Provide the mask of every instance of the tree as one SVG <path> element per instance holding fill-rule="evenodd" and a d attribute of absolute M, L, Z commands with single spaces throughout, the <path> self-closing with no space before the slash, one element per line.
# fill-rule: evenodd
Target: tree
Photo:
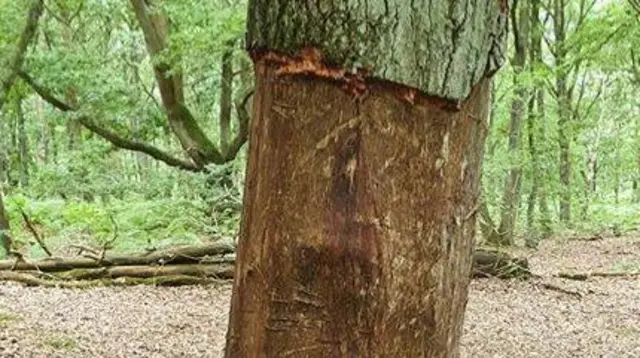
<path fill-rule="evenodd" d="M 17 47 L 13 55 L 9 60 L 7 65 L 3 68 L 4 72 L 0 72 L 0 111 L 6 102 L 8 95 L 14 84 L 25 57 L 29 45 L 33 39 L 35 34 L 39 19 L 43 12 L 44 4 L 42 0 L 35 0 L 30 2 L 25 25 L 19 38 Z M 0 182 L 0 242 L 6 254 L 10 254 L 12 249 L 13 241 L 9 233 L 10 228 L 8 216 L 4 204 L 2 189 L 2 182 Z M 26 141 L 22 135 L 24 135 L 24 128 L 22 128 L 20 142 L 25 145 L 21 147 L 21 156 L 25 154 L 26 150 Z M 0 171 L 5 172 L 5 158 L 0 158 Z M 22 121 L 20 124 L 25 125 Z M 0 155 L 4 156 L 1 152 Z"/>
<path fill-rule="evenodd" d="M 221 164 L 234 160 L 246 141 L 249 119 L 246 107 L 252 93 L 243 70 L 237 68 L 243 63 L 236 56 L 239 41 L 232 25 L 221 23 L 223 30 L 231 33 L 224 41 L 219 108 L 219 146 L 207 133 L 207 121 L 196 118 L 199 111 L 185 86 L 197 87 L 197 82 L 203 81 L 201 73 L 190 74 L 185 68 L 186 61 L 193 65 L 193 59 L 183 58 L 181 49 L 171 48 L 171 42 L 179 42 L 181 33 L 175 31 L 176 23 L 167 13 L 167 7 L 188 7 L 193 5 L 149 0 L 133 0 L 110 3 L 96 2 L 81 2 L 64 0 L 47 9 L 47 14 L 54 19 L 52 26 L 59 25 L 59 44 L 50 33 L 45 33 L 43 42 L 54 52 L 60 51 L 75 53 L 62 57 L 62 63 L 81 73 L 75 76 L 90 77 L 99 71 L 87 65 L 104 62 L 104 57 L 112 57 L 114 52 L 123 52 L 124 61 L 109 61 L 114 63 L 112 71 L 133 73 L 135 91 L 142 92 L 161 108 L 162 115 L 166 116 L 167 133 L 177 139 L 188 159 L 179 158 L 168 150 L 161 149 L 138 132 L 123 134 L 122 123 L 105 124 L 106 120 L 102 117 L 112 112 L 104 109 L 114 103 L 101 103 L 96 107 L 89 99 L 102 92 L 104 97 L 113 96 L 119 92 L 133 92 L 131 86 L 120 86 L 111 82 L 102 88 L 86 88 L 86 83 L 96 83 L 95 79 L 88 81 L 80 86 L 74 76 L 61 76 L 51 69 L 42 72 L 41 68 L 51 67 L 47 55 L 37 59 L 44 62 L 32 69 L 17 67 L 18 75 L 46 101 L 69 115 L 66 120 L 69 131 L 69 148 L 74 147 L 79 135 L 78 125 L 103 138 L 115 147 L 145 154 L 170 166 L 194 172 L 205 171 L 208 164 Z M 130 50 L 124 46 L 114 46 L 110 41 L 123 42 L 118 26 L 125 27 L 125 34 L 137 41 L 136 33 L 141 30 L 144 43 L 142 51 L 146 50 L 160 99 L 156 99 L 155 88 L 149 89 L 145 85 L 140 63 L 147 58 L 139 55 L 141 49 L 136 46 Z M 132 22 L 114 23 L 123 17 L 128 20 L 129 13 L 107 8 L 124 6 L 127 2 L 132 12 Z M 88 24 L 96 21 L 105 22 L 104 26 L 94 29 L 105 36 L 96 39 L 88 29 Z M 156 119 L 150 116 L 143 121 L 150 127 Z M 118 12 L 117 16 L 103 16 L 110 11 Z M 136 119 L 124 125 L 136 127 Z M 89 50 L 84 42 L 92 42 Z M 234 82 L 239 88 L 234 92 L 233 88 Z M 59 87 L 63 87 L 63 96 L 59 92 Z M 228 21 L 237 21 L 233 15 Z M 120 117 L 123 113 L 117 113 L 113 117 Z M 235 116 L 237 123 L 232 123 Z"/>
<path fill-rule="evenodd" d="M 251 1 L 248 6 L 247 45 L 255 66 L 256 82 L 242 219 L 226 349 L 226 357 L 345 356 L 370 357 L 449 357 L 457 354 L 468 290 L 483 149 L 486 134 L 491 77 L 503 62 L 502 47 L 507 14 L 506 2 L 486 1 L 413 2 L 411 7 L 399 2 L 384 2 L 384 6 L 355 0 L 308 2 L 302 7 L 293 2 Z"/>
<path fill-rule="evenodd" d="M 4 251 L 6 256 L 12 253 L 13 240 L 9 232 L 10 230 L 10 225 L 8 215 L 5 208 L 2 189 L 0 187 L 0 243 Z"/>
<path fill-rule="evenodd" d="M 514 232 L 520 196 L 522 170 L 521 166 L 520 149 L 522 122 L 525 111 L 525 103 L 527 95 L 527 89 L 522 82 L 522 75 L 525 71 L 529 41 L 529 34 L 530 22 L 532 21 L 527 2 L 515 0 L 510 7 L 511 17 L 511 22 L 515 51 L 511 64 L 513 71 L 515 92 L 511 103 L 508 142 L 508 149 L 511 165 L 506 175 L 502 201 L 500 223 L 499 228 L 487 239 L 491 244 L 502 245 L 514 245 Z"/>
<path fill-rule="evenodd" d="M 21 68 L 29 45 L 34 38 L 39 19 L 42 14 L 44 6 L 44 0 L 33 0 L 30 4 L 25 25 L 19 39 L 17 49 L 15 49 L 14 55 L 11 57 L 0 75 L 0 110 L 4 105 L 8 94 L 14 83 L 19 71 Z"/>

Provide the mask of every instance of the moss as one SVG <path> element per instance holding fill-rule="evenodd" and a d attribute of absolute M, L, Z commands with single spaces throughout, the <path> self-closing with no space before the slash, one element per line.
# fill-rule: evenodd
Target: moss
<path fill-rule="evenodd" d="M 57 334 L 57 335 L 46 337 L 43 343 L 46 346 L 53 348 L 57 350 L 73 350 L 77 348 L 78 344 L 73 338 L 63 334 Z"/>
<path fill-rule="evenodd" d="M 20 320 L 20 316 L 16 314 L 9 312 L 0 312 L 0 327 L 5 327 L 12 322 Z"/>

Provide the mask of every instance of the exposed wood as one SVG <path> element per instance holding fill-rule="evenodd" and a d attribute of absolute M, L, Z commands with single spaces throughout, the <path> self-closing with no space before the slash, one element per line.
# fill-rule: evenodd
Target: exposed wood
<path fill-rule="evenodd" d="M 452 357 L 458 352 L 471 272 L 482 158 L 487 130 L 490 78 L 503 60 L 507 2 L 495 0 L 435 2 L 384 1 L 334 0 L 304 3 L 251 0 L 249 4 L 246 43 L 255 65 L 256 80 L 243 210 L 225 356 L 229 358 L 266 356 L 343 357 Z"/>
<path fill-rule="evenodd" d="M 463 220 L 476 205 L 478 169 L 485 127 L 487 82 L 480 84 L 471 99 L 454 115 L 437 107 L 412 106 L 397 99 L 394 91 L 383 85 L 369 87 L 368 97 L 360 104 L 336 86 L 324 82 L 299 79 L 280 80 L 275 74 L 277 69 L 259 64 L 248 173 L 244 212 L 245 223 L 238 255 L 236 286 L 233 300 L 228 357 L 259 356 L 267 345 L 266 355 L 280 356 L 312 341 L 325 340 L 335 342 L 308 356 L 341 356 L 339 348 L 351 343 L 356 356 L 372 356 L 375 351 L 381 356 L 439 356 L 437 352 L 453 349 L 458 339 L 458 319 L 462 317 L 465 299 L 461 297 L 469 280 L 475 219 Z M 425 296 L 424 291 L 437 286 L 450 288 Z M 383 333 L 377 330 L 380 320 L 388 322 Z M 422 153 L 441 153 L 434 158 L 425 158 Z M 412 342 L 439 342 L 428 347 Z M 417 323 L 415 329 L 405 327 L 412 320 Z M 318 319 L 327 323 L 317 326 Z"/>

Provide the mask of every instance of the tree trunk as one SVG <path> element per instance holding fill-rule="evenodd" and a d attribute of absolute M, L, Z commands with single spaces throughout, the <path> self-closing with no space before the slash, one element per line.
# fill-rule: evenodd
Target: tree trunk
<path fill-rule="evenodd" d="M 267 0 L 249 2 L 247 42 L 255 64 L 256 82 L 242 220 L 225 357 L 457 357 L 468 293 L 483 149 L 486 133 L 491 75 L 502 61 L 499 54 L 505 19 L 495 0 L 468 2 L 451 1 L 445 5 L 424 2 L 406 6 L 386 1 L 382 7 L 356 0 L 311 1 L 300 7 L 293 2 L 279 2 L 277 7 Z M 349 72 L 362 63 L 373 71 L 360 70 Z"/>
<path fill-rule="evenodd" d="M 504 245 L 512 245 L 514 241 L 514 232 L 517 215 L 520 193 L 522 168 L 520 162 L 520 148 L 522 121 L 524 114 L 524 106 L 526 99 L 526 89 L 520 78 L 526 64 L 529 36 L 529 15 L 527 1 L 521 1 L 515 0 L 511 9 L 515 48 L 515 53 L 511 62 L 514 70 L 514 79 L 515 93 L 511 103 L 510 118 L 510 125 L 508 141 L 508 148 L 511 164 L 505 179 L 505 185 L 502 200 L 500 225 L 498 229 L 498 235 L 491 244 Z"/>
<path fill-rule="evenodd" d="M 16 101 L 17 130 L 19 154 L 19 183 L 22 188 L 27 188 L 29 181 L 29 168 L 31 161 L 29 154 L 29 147 L 27 130 L 26 130 L 24 113 L 22 108 L 23 102 L 22 95 Z"/>
<path fill-rule="evenodd" d="M 538 232 L 535 221 L 535 211 L 536 205 L 539 195 L 540 186 L 539 157 L 536 138 L 536 119 L 535 111 L 536 93 L 539 89 L 535 88 L 528 104 L 527 128 L 528 132 L 528 145 L 531 158 L 532 166 L 531 188 L 527 202 L 527 234 L 525 237 L 525 246 L 532 248 L 537 246 L 538 236 Z"/>
<path fill-rule="evenodd" d="M 528 233 L 525 239 L 525 246 L 530 247 L 536 247 L 541 239 L 550 235 L 551 230 L 546 192 L 546 170 L 543 164 L 547 151 L 545 99 L 545 85 L 544 80 L 538 80 L 535 84 L 529 103 L 527 122 L 528 127 L 529 149 L 532 165 L 532 186 L 528 201 L 527 218 Z M 539 64 L 543 64 L 542 55 L 543 34 L 545 29 L 539 18 L 541 6 L 541 0 L 532 0 L 530 4 L 531 38 L 531 43 L 529 52 L 531 68 L 535 70 Z M 537 203 L 538 205 L 540 217 L 540 224 L 536 223 L 535 216 L 535 209 Z"/>
<path fill-rule="evenodd" d="M 538 146 L 540 154 L 537 164 L 540 169 L 538 174 L 539 178 L 539 204 L 541 229 L 542 239 L 552 235 L 552 222 L 547 198 L 548 186 L 544 179 L 548 179 L 547 172 L 542 165 L 544 159 L 543 155 L 548 155 L 547 145 L 546 122 L 545 92 L 541 86 L 537 92 L 537 115 L 539 119 L 539 125 L 540 145 Z M 541 52 L 538 52 L 538 56 L 541 56 Z"/>
<path fill-rule="evenodd" d="M 0 242 L 2 245 L 3 250 L 4 248 L 5 255 L 10 255 L 13 243 L 12 238 L 9 233 L 10 229 L 10 225 L 8 215 L 4 206 L 3 193 L 0 188 Z"/>
<path fill-rule="evenodd" d="M 561 190 L 559 198 L 559 220 L 565 224 L 569 224 L 571 217 L 571 178 L 572 174 L 571 151 L 571 142 L 573 137 L 571 127 L 571 102 L 570 93 L 568 85 L 568 71 L 566 67 L 567 57 L 566 31 L 567 27 L 567 22 L 565 17 L 566 5 L 566 0 L 554 0 L 553 21 L 555 39 L 554 52 L 556 72 L 555 91 L 555 95 L 557 100 L 558 116 L 559 171 Z"/>
<path fill-rule="evenodd" d="M 18 70 L 20 71 L 25 59 L 28 47 L 35 36 L 39 20 L 44 10 L 44 0 L 32 0 L 30 3 L 25 24 L 17 45 L 17 48 L 12 57 L 6 62 L 1 64 L 3 67 L 2 76 L 0 76 L 0 111 L 6 102 L 7 97 L 17 77 Z"/>

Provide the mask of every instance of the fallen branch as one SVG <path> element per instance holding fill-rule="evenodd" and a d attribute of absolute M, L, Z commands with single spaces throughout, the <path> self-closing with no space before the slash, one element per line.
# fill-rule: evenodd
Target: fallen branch
<path fill-rule="evenodd" d="M 43 238 L 42 237 L 38 232 L 27 215 L 24 211 L 25 210 L 20 209 L 21 214 L 24 221 L 28 229 L 32 234 L 39 245 L 47 255 L 47 256 L 51 257 L 52 255 L 51 251 L 48 248 L 45 243 Z"/>
<path fill-rule="evenodd" d="M 0 261 L 0 270 L 8 270 L 12 268 L 16 270 L 24 271 L 33 270 L 45 272 L 50 272 L 65 271 L 75 269 L 100 268 L 98 267 L 119 266 L 160 265 L 171 264 L 180 264 L 199 263 L 206 260 L 211 256 L 230 254 L 235 252 L 235 248 L 229 243 L 216 243 L 178 247 L 152 252 L 150 253 L 146 252 L 130 255 L 106 255 L 102 260 L 84 257 L 60 258 L 48 258 L 37 260 L 30 260 L 16 263 L 14 260 L 6 260 Z"/>
<path fill-rule="evenodd" d="M 235 252 L 233 244 L 216 242 L 202 245 L 176 247 L 152 252 L 142 252 L 131 255 L 101 255 L 65 258 L 49 257 L 44 259 L 27 261 L 0 261 L 0 281 L 16 281 L 24 284 L 51 287 L 91 287 L 109 285 L 147 284 L 180 285 L 207 283 L 211 280 L 232 279 L 234 274 Z M 524 278 L 531 277 L 526 259 L 514 258 L 503 252 L 477 249 L 473 256 L 473 277 Z M 84 252 L 93 252 L 98 250 L 77 246 Z"/>
<path fill-rule="evenodd" d="M 541 283 L 540 286 L 546 289 L 562 293 L 580 298 L 582 298 L 583 294 L 577 291 L 566 289 L 562 287 L 549 283 Z"/>
<path fill-rule="evenodd" d="M 601 272 L 595 271 L 597 272 L 581 273 L 558 273 L 555 277 L 562 278 L 572 280 L 585 281 L 592 277 L 629 277 L 640 276 L 640 271 L 632 271 L 628 272 L 620 271 L 607 272 L 599 271 Z"/>
<path fill-rule="evenodd" d="M 527 259 L 521 258 L 513 257 L 503 252 L 492 250 L 478 249 L 474 252 L 473 259 L 473 271 L 472 275 L 474 278 L 495 277 L 504 279 L 519 278 L 527 279 L 532 276 Z"/>
<path fill-rule="evenodd" d="M 103 279 L 80 281 L 72 281 L 54 280 L 42 278 L 24 272 L 4 271 L 0 271 L 0 281 L 8 281 L 17 282 L 29 286 L 53 287 L 64 288 L 75 288 L 73 289 L 113 286 L 153 285 L 162 286 L 205 285 L 220 282 L 220 280 L 214 278 L 190 276 L 186 275 L 166 276 L 161 276 L 145 278 L 137 278 L 125 277 L 114 279 Z"/>

